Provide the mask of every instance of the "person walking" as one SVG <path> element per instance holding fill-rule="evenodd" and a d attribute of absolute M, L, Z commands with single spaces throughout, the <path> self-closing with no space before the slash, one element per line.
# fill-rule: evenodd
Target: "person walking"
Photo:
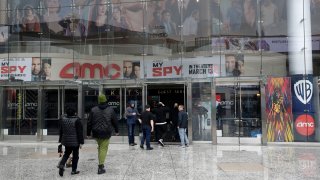
<path fill-rule="evenodd" d="M 170 111 L 169 110 L 162 102 L 159 102 L 156 108 L 151 111 L 155 114 L 156 120 L 155 126 L 156 134 L 156 141 L 162 146 L 164 146 L 164 142 L 163 142 L 165 137 L 166 137 L 167 130 L 166 113 Z"/>
<path fill-rule="evenodd" d="M 178 119 L 179 110 L 178 107 L 178 103 L 174 103 L 174 106 L 172 110 L 171 111 L 171 117 L 172 127 L 171 129 L 172 133 L 172 137 L 171 137 L 173 142 L 175 142 L 178 138 L 179 135 L 177 127 Z"/>
<path fill-rule="evenodd" d="M 134 141 L 134 130 L 137 119 L 137 116 L 140 115 L 136 109 L 135 110 L 135 105 L 133 101 L 131 101 L 129 107 L 127 107 L 125 115 L 126 115 L 127 120 L 128 134 L 128 138 L 129 144 L 130 146 L 134 146 L 137 145 Z"/>
<path fill-rule="evenodd" d="M 144 149 L 144 142 L 146 141 L 147 150 L 151 150 L 153 149 L 150 145 L 151 132 L 155 131 L 154 130 L 154 116 L 150 111 L 150 106 L 148 105 L 145 106 L 145 110 L 141 115 L 141 120 L 143 136 L 141 140 L 140 148 Z"/>
<path fill-rule="evenodd" d="M 105 168 L 104 167 L 105 159 L 107 155 L 108 147 L 112 132 L 112 125 L 115 130 L 116 135 L 120 135 L 118 133 L 118 128 L 117 117 L 112 107 L 108 106 L 107 104 L 107 100 L 105 95 L 102 94 L 98 96 L 98 105 L 92 108 L 90 113 L 89 116 L 87 127 L 88 128 L 87 135 L 90 136 L 92 131 L 92 137 L 96 139 L 98 146 L 98 157 L 99 161 L 98 170 L 98 174 L 102 174 L 106 172 Z"/>
<path fill-rule="evenodd" d="M 83 127 L 80 118 L 76 116 L 76 113 L 74 109 L 68 108 L 67 108 L 66 112 L 67 116 L 62 117 L 61 125 L 60 129 L 59 142 L 60 143 L 65 146 L 65 152 L 61 161 L 60 160 L 59 169 L 59 175 L 63 177 L 64 171 L 64 167 L 71 153 L 73 154 L 72 163 L 72 170 L 71 175 L 79 174 L 80 171 L 77 171 L 77 168 L 79 156 L 79 148 L 81 148 L 84 143 L 83 132 Z"/>
<path fill-rule="evenodd" d="M 178 118 L 179 116 L 178 123 L 178 128 L 181 144 L 181 145 L 183 148 L 187 146 L 188 148 L 189 144 L 188 138 L 186 133 L 188 124 L 188 114 L 184 111 L 184 107 L 183 105 L 179 105 L 179 111 Z"/>

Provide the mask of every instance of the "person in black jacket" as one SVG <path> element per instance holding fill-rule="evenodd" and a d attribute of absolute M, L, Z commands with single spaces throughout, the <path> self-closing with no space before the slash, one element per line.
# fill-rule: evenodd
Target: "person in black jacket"
<path fill-rule="evenodd" d="M 179 111 L 178 118 L 179 116 L 178 123 L 178 128 L 181 144 L 181 145 L 183 148 L 187 146 L 188 148 L 189 143 L 188 138 L 186 133 L 188 124 L 188 114 L 184 111 L 184 107 L 183 105 L 179 105 Z"/>
<path fill-rule="evenodd" d="M 155 116 L 155 125 L 156 141 L 162 146 L 164 146 L 164 143 L 163 143 L 165 136 L 166 138 L 167 130 L 166 113 L 167 113 L 171 110 L 169 108 L 165 106 L 162 102 L 159 102 L 156 108 L 154 108 L 152 112 Z"/>
<path fill-rule="evenodd" d="M 59 169 L 59 176 L 63 176 L 65 164 L 69 157 L 71 153 L 73 154 L 72 163 L 72 170 L 71 175 L 78 174 L 77 168 L 79 156 L 79 148 L 84 144 L 83 131 L 83 127 L 80 118 L 76 116 L 76 114 L 75 110 L 71 108 L 67 108 L 66 112 L 67 116 L 62 117 L 59 140 L 60 143 L 65 146 L 65 152 L 61 161 L 60 160 Z"/>
<path fill-rule="evenodd" d="M 145 110 L 141 115 L 141 121 L 143 134 L 143 138 L 141 140 L 140 148 L 143 149 L 144 149 L 144 142 L 146 141 L 147 150 L 151 150 L 153 149 L 150 145 L 151 132 L 153 132 L 154 128 L 154 123 L 153 118 L 154 120 L 154 116 L 150 111 L 150 106 L 148 105 L 145 106 Z"/>
<path fill-rule="evenodd" d="M 98 174 L 102 174 L 106 172 L 104 168 L 105 159 L 107 154 L 109 143 L 110 137 L 111 139 L 112 129 L 112 125 L 114 128 L 117 136 L 118 134 L 118 130 L 117 117 L 112 107 L 108 106 L 107 104 L 107 100 L 105 95 L 102 94 L 98 96 L 98 106 L 93 107 L 89 115 L 88 123 L 87 128 L 88 128 L 87 135 L 90 136 L 92 131 L 92 137 L 95 138 L 98 144 L 98 157 L 99 161 L 98 170 Z"/>

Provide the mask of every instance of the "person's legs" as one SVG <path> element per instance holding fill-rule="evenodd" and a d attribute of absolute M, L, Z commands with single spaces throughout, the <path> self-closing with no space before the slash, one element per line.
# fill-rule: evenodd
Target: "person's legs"
<path fill-rule="evenodd" d="M 127 124 L 128 132 L 128 143 L 131 144 L 131 140 L 130 136 L 131 132 L 131 124 Z"/>
<path fill-rule="evenodd" d="M 62 167 L 64 167 L 67 160 L 72 152 L 72 147 L 65 147 L 65 152 L 62 159 L 60 163 L 60 167 L 62 164 Z"/>
<path fill-rule="evenodd" d="M 72 171 L 75 172 L 76 172 L 77 168 L 78 161 L 79 157 L 79 146 L 75 147 L 73 147 L 72 154 L 73 154 L 72 163 Z"/>
<path fill-rule="evenodd" d="M 148 125 L 145 129 L 146 134 L 145 132 L 146 136 L 146 143 L 147 149 L 150 149 L 151 148 L 150 143 L 151 133 L 151 129 Z"/>
<path fill-rule="evenodd" d="M 178 128 L 180 138 L 181 146 L 185 146 L 184 139 L 184 128 Z"/>
<path fill-rule="evenodd" d="M 134 137 L 135 124 L 132 124 L 132 128 L 131 126 L 132 130 L 131 137 L 131 142 L 136 145 L 134 141 L 135 140 Z"/>
<path fill-rule="evenodd" d="M 72 152 L 73 148 L 72 150 L 72 147 L 65 147 L 65 152 L 61 161 L 60 160 L 59 169 L 59 175 L 62 176 L 63 176 L 64 168 L 66 162 Z"/>
<path fill-rule="evenodd" d="M 98 153 L 99 165 L 104 165 L 106 156 L 107 154 L 109 143 L 109 139 L 97 139 L 98 147 Z"/>
<path fill-rule="evenodd" d="M 161 125 L 161 137 L 159 137 L 163 140 L 165 140 L 165 138 L 167 134 L 167 124 L 163 124 L 165 125 Z"/>
<path fill-rule="evenodd" d="M 162 146 L 164 146 L 163 139 L 165 135 L 164 125 L 158 125 L 158 139 L 159 137 L 158 143 Z"/>
<path fill-rule="evenodd" d="M 186 133 L 187 129 L 185 127 L 183 133 L 184 131 L 184 139 L 185 145 L 189 146 L 187 145 L 189 145 L 189 141 Z"/>
<path fill-rule="evenodd" d="M 130 146 L 132 144 L 134 144 L 134 129 L 135 125 L 133 124 L 128 124 L 128 138 Z"/>
<path fill-rule="evenodd" d="M 146 130 L 144 126 L 143 125 L 142 130 L 143 136 L 141 140 L 140 146 L 143 146 L 146 138 Z"/>

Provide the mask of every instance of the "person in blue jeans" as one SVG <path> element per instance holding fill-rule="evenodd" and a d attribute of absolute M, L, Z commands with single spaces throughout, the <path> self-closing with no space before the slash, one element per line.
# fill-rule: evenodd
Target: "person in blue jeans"
<path fill-rule="evenodd" d="M 184 107 L 183 105 L 179 105 L 178 110 L 179 108 L 178 121 L 178 128 L 181 144 L 181 145 L 183 148 L 187 146 L 188 148 L 189 144 L 188 138 L 186 133 L 188 124 L 188 116 L 187 112 L 184 111 Z"/>
<path fill-rule="evenodd" d="M 129 144 L 130 146 L 134 146 L 137 145 L 134 141 L 134 130 L 137 119 L 137 116 L 140 115 L 136 109 L 135 110 L 135 106 L 134 102 L 130 102 L 130 104 L 128 108 L 127 106 L 126 113 L 127 122 L 128 130 L 128 138 Z"/>
<path fill-rule="evenodd" d="M 154 130 L 154 116 L 150 111 L 150 106 L 148 105 L 145 106 L 145 110 L 141 115 L 141 122 L 142 126 L 143 136 L 141 140 L 140 148 L 144 149 L 144 142 L 146 141 L 147 150 L 151 150 L 153 149 L 150 145 L 151 132 L 155 131 Z"/>

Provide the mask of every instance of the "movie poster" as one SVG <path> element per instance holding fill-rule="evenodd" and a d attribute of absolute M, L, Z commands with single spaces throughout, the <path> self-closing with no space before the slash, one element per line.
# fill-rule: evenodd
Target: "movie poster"
<path fill-rule="evenodd" d="M 290 142 L 294 141 L 293 128 L 292 106 L 291 85 L 291 79 L 287 77 L 281 77 L 277 78 L 268 78 L 266 89 L 266 103 L 267 125 L 267 138 L 268 142 Z"/>
<path fill-rule="evenodd" d="M 10 58 L 8 59 L 0 59 L 0 70 L 1 68 L 0 75 L 0 80 L 14 80 L 31 81 L 31 58 Z"/>

